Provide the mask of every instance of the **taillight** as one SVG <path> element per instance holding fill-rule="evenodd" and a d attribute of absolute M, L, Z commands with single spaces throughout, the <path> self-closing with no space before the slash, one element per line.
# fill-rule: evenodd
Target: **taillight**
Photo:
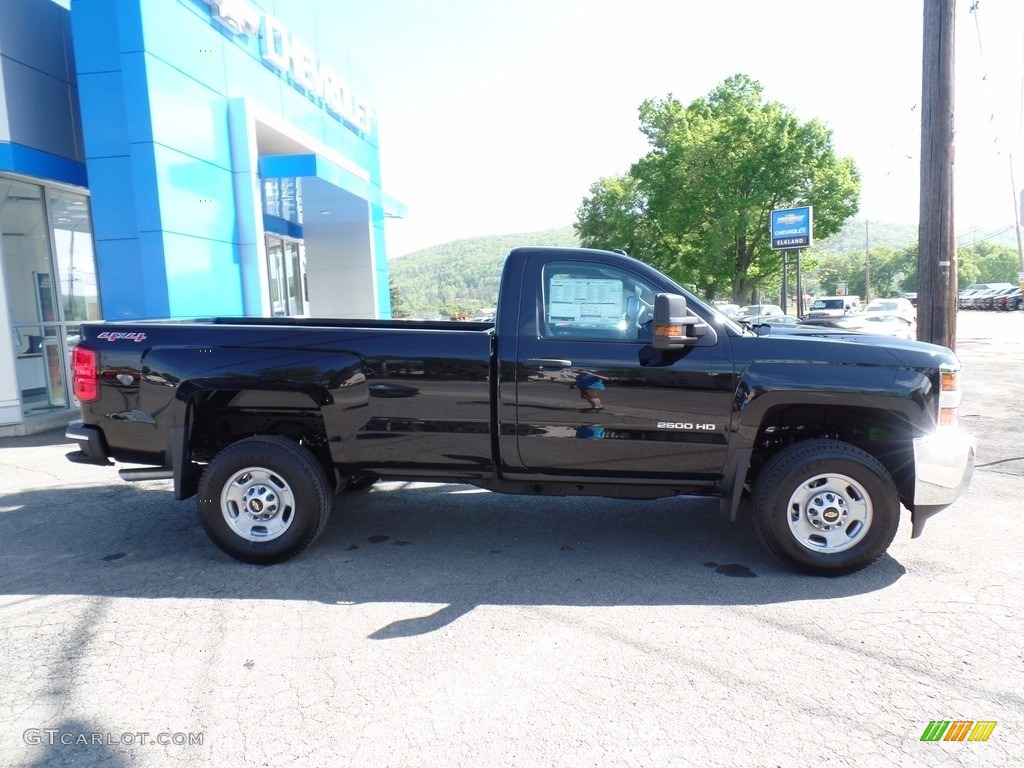
<path fill-rule="evenodd" d="M 81 346 L 77 346 L 72 350 L 73 392 L 80 402 L 85 403 L 99 399 L 98 373 L 98 355 L 96 351 Z"/>

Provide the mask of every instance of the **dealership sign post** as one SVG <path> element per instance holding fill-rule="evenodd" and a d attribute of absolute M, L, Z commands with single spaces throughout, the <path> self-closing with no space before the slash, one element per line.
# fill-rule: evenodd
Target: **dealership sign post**
<path fill-rule="evenodd" d="M 795 249 L 796 255 L 795 259 L 797 274 L 797 316 L 801 317 L 805 311 L 800 263 L 800 249 L 811 246 L 813 239 L 813 206 L 806 206 L 797 208 L 773 210 L 770 216 L 771 250 L 783 250 L 783 261 L 781 303 L 785 313 L 788 314 L 788 279 L 789 252 Z"/>

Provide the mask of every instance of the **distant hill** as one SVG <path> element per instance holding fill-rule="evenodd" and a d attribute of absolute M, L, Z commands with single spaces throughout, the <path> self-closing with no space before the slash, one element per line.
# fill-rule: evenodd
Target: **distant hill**
<path fill-rule="evenodd" d="M 538 245 L 574 247 L 580 245 L 572 226 L 538 232 L 477 237 L 454 241 L 404 255 L 389 262 L 390 273 L 403 305 L 413 316 L 426 318 L 441 317 L 444 305 L 460 305 L 472 310 L 494 306 L 503 262 L 509 250 L 517 246 Z M 835 236 L 815 242 L 814 250 L 819 253 L 843 255 L 864 252 L 866 242 L 872 249 L 884 247 L 896 250 L 915 245 L 918 237 L 918 225 L 898 224 L 852 219 Z M 961 245 L 984 241 L 1016 247 L 1015 234 L 1012 228 L 985 232 L 973 230 L 959 234 L 957 241 Z"/>
<path fill-rule="evenodd" d="M 866 222 L 862 219 L 854 219 L 847 222 L 839 233 L 829 238 L 815 242 L 815 249 L 831 254 L 845 255 L 849 253 L 864 252 L 866 241 L 872 249 L 883 247 L 898 250 L 917 244 L 919 231 L 917 225 L 896 224 L 872 221 Z M 986 242 L 1016 248 L 1016 237 L 1012 226 L 993 229 L 971 229 L 959 232 L 957 236 L 957 246 L 968 247 L 975 243 Z"/>
<path fill-rule="evenodd" d="M 839 233 L 828 238 L 816 241 L 814 247 L 816 251 L 832 254 L 841 255 L 856 252 L 864 253 L 866 242 L 872 249 L 882 247 L 898 250 L 916 244 L 918 237 L 918 226 L 851 219 L 847 221 Z"/>
<path fill-rule="evenodd" d="M 401 303 L 413 316 L 427 318 L 440 317 L 444 305 L 462 305 L 472 310 L 494 306 L 497 299 L 497 288 L 504 259 L 511 249 L 518 246 L 546 246 L 577 247 L 579 243 L 572 226 L 538 232 L 477 237 L 454 241 L 417 251 L 389 261 L 389 269 L 393 283 L 399 294 Z"/>

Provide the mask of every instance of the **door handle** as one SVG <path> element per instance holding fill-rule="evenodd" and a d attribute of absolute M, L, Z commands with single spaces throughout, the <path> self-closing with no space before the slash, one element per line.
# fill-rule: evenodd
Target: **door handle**
<path fill-rule="evenodd" d="M 572 363 L 570 360 L 558 359 L 530 358 L 525 361 L 526 366 L 538 368 L 556 368 L 561 369 L 571 367 Z"/>

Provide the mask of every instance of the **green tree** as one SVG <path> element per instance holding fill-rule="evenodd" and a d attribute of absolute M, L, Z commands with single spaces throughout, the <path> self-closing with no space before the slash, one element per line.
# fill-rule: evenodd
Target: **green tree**
<path fill-rule="evenodd" d="M 958 286 L 962 288 L 975 282 L 1010 282 L 1016 284 L 1019 270 L 1019 260 L 1016 251 L 1007 246 L 988 242 L 980 242 L 968 246 L 958 248 Z"/>
<path fill-rule="evenodd" d="M 623 177 L 602 179 L 594 184 L 578 210 L 575 227 L 583 246 L 611 248 L 621 247 L 708 296 L 729 294 L 739 304 L 753 297 L 759 288 L 777 283 L 781 268 L 781 254 L 770 249 L 769 217 L 771 210 L 813 204 L 815 237 L 824 238 L 836 232 L 858 209 L 860 178 L 852 159 L 838 157 L 832 147 L 831 132 L 816 119 L 803 124 L 782 103 L 762 101 L 762 85 L 743 74 L 732 76 L 706 96 L 685 106 L 670 94 L 663 100 L 646 100 L 639 108 L 640 124 L 651 148 Z"/>
<path fill-rule="evenodd" d="M 389 286 L 391 310 L 391 317 L 398 319 L 409 317 L 411 313 L 405 305 L 402 293 L 395 283 L 393 276 L 389 276 Z"/>

